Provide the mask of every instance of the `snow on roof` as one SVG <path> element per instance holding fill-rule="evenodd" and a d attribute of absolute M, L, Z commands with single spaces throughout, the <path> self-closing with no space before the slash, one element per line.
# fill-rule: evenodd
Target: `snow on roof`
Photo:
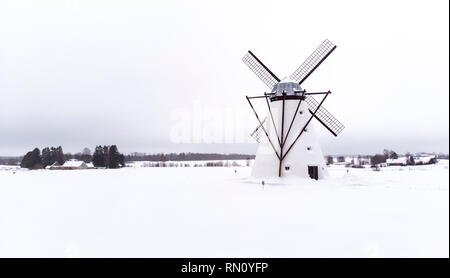
<path fill-rule="evenodd" d="M 55 162 L 52 164 L 45 167 L 45 169 L 48 169 L 57 167 L 62 166 L 58 163 L 60 162 L 55 161 L 57 162 Z"/>
<path fill-rule="evenodd" d="M 431 159 L 435 158 L 435 156 L 433 155 L 430 155 L 426 156 L 414 157 L 414 159 L 416 163 L 418 162 L 429 163 Z"/>
<path fill-rule="evenodd" d="M 82 161 L 81 161 L 74 159 L 73 159 L 66 161 L 63 165 L 63 167 L 79 167 L 84 164 L 86 164 Z"/>

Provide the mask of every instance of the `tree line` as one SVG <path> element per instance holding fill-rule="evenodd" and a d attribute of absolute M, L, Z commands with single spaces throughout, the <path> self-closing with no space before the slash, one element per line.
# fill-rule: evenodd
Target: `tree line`
<path fill-rule="evenodd" d="M 162 153 L 153 154 L 133 153 L 125 156 L 125 161 L 187 161 L 212 160 L 245 160 L 254 159 L 256 155 L 240 154 L 235 153 L 231 154 L 207 153 L 182 153 L 170 153 L 166 154 Z"/>
<path fill-rule="evenodd" d="M 61 146 L 55 147 L 44 147 L 41 152 L 39 148 L 35 148 L 31 151 L 27 152 L 23 157 L 20 164 L 21 168 L 36 169 L 42 169 L 57 162 L 57 164 L 62 165 L 68 160 L 73 159 L 79 160 L 88 163 L 92 162 L 95 168 L 96 167 L 117 168 L 125 166 L 125 156 L 119 152 L 116 145 L 106 146 L 96 146 L 94 154 L 92 156 L 90 149 L 84 148 L 82 152 L 74 154 L 68 153 L 65 154 Z"/>
<path fill-rule="evenodd" d="M 47 147 L 42 150 L 42 154 L 39 149 L 40 148 L 36 148 L 31 151 L 26 153 L 23 158 L 20 165 L 22 168 L 35 169 L 40 169 L 53 164 L 57 161 L 61 166 L 65 162 L 64 155 L 61 145 L 57 147 Z"/>

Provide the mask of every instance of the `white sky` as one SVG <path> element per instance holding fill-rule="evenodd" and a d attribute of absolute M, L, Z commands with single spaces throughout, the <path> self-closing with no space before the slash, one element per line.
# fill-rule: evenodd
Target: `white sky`
<path fill-rule="evenodd" d="M 20 155 L 36 146 L 62 145 L 66 152 L 77 152 L 86 146 L 93 149 L 96 144 L 117 144 L 121 152 L 173 152 L 188 151 L 211 152 L 254 152 L 257 144 L 174 144 L 169 137 L 174 124 L 170 115 L 178 109 L 194 112 L 196 103 L 206 109 L 212 108 L 220 113 L 228 109 L 236 112 L 222 119 L 241 123 L 247 134 L 256 124 L 244 95 L 258 95 L 268 89 L 240 60 L 249 48 L 279 77 L 288 76 L 327 37 L 339 47 L 302 86 L 309 91 L 329 90 L 333 92 L 324 104 L 347 128 L 336 139 L 321 127 L 317 128 L 325 154 L 375 153 L 389 147 L 399 152 L 435 151 L 449 153 L 449 1 L 156 1 L 0 1 L 0 155 Z"/>

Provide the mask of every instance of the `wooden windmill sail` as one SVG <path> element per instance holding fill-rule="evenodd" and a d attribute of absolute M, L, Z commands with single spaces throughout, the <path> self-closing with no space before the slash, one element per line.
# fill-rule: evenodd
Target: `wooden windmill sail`
<path fill-rule="evenodd" d="M 251 135 L 260 143 L 251 175 L 260 177 L 265 176 L 292 176 L 310 177 L 315 179 L 324 178 L 327 174 L 324 158 L 314 131 L 312 120 L 314 118 L 336 137 L 345 127 L 330 113 L 321 105 L 332 91 L 308 93 L 300 86 L 335 49 L 335 45 L 326 39 L 289 77 L 281 80 L 271 71 L 250 51 L 242 58 L 244 62 L 272 91 L 259 96 L 246 97 L 259 123 Z M 265 99 L 268 109 L 268 114 L 265 118 L 261 119 L 252 104 L 252 99 Z M 314 96 L 322 96 L 319 102 Z"/>

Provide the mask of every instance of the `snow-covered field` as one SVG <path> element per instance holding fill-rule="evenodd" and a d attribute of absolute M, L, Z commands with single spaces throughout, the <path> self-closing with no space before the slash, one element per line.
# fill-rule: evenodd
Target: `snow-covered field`
<path fill-rule="evenodd" d="M 308 180 L 289 180 L 280 185 L 269 182 L 263 187 L 260 180 L 249 179 L 250 167 L 188 167 L 184 168 L 130 167 L 115 170 L 29 171 L 15 170 L 10 167 L 0 167 L 0 257 L 253 257 L 449 257 L 449 161 L 441 161 L 439 165 L 383 168 L 379 173 L 368 169 L 349 169 L 339 166 L 330 167 L 330 179 L 320 181 Z"/>

